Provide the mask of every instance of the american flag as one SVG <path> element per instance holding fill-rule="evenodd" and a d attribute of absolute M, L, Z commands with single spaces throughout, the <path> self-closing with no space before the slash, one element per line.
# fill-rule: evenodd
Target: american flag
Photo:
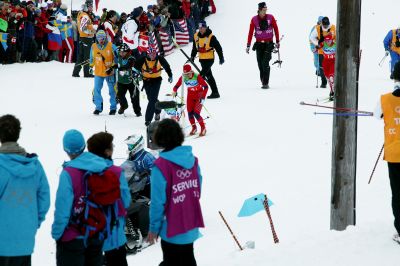
<path fill-rule="evenodd" d="M 164 52 L 164 56 L 166 56 L 172 54 L 174 51 L 174 45 L 168 29 L 166 28 L 161 28 L 159 31 L 159 33 L 160 37 Z"/>
<path fill-rule="evenodd" d="M 149 47 L 153 47 L 153 49 L 155 49 L 158 55 L 160 53 L 159 50 L 158 44 L 156 38 L 155 33 L 152 31 L 149 35 L 149 41 L 148 43 Z"/>
<path fill-rule="evenodd" d="M 185 19 L 183 18 L 184 19 L 179 19 L 173 20 L 174 30 L 175 28 L 175 37 L 177 44 L 181 45 L 185 45 L 189 44 L 189 33 L 187 24 Z"/>

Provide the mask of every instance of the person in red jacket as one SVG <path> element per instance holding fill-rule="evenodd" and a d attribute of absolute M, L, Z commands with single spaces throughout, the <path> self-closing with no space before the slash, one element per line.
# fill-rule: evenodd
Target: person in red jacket
<path fill-rule="evenodd" d="M 206 132 L 204 121 L 200 114 L 208 90 L 208 86 L 204 79 L 198 74 L 194 72 L 189 64 L 185 64 L 183 68 L 183 81 L 186 86 L 188 91 L 186 103 L 189 121 L 192 127 L 190 135 L 196 135 L 197 129 L 195 118 L 197 120 L 200 126 L 200 131 L 199 136 L 205 136 Z M 174 87 L 172 95 L 175 97 L 179 88 L 181 87 L 182 83 L 182 75 Z"/>
<path fill-rule="evenodd" d="M 256 51 L 257 56 L 257 60 L 260 73 L 260 77 L 263 89 L 269 89 L 270 68 L 269 63 L 271 59 L 271 54 L 274 48 L 275 47 L 279 48 L 279 32 L 277 23 L 273 15 L 267 13 L 267 7 L 265 2 L 258 3 L 258 15 L 253 17 L 251 21 L 249 30 L 248 37 L 246 52 L 249 53 L 250 49 L 251 42 L 254 34 L 256 41 L 253 46 L 253 50 Z M 273 38 L 275 34 L 276 45 L 273 42 Z"/>

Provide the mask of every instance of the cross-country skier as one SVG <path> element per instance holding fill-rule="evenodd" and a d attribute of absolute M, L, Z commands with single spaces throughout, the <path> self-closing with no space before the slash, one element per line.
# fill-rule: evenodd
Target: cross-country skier
<path fill-rule="evenodd" d="M 258 14 L 252 18 L 248 35 L 248 38 L 246 52 L 249 53 L 252 39 L 254 34 L 256 41 L 253 46 L 253 50 L 256 51 L 257 56 L 257 60 L 260 73 L 260 77 L 263 89 L 269 89 L 270 67 L 269 63 L 272 57 L 271 54 L 275 46 L 279 49 L 279 33 L 278 26 L 275 19 L 273 15 L 267 13 L 267 6 L 265 2 L 258 3 Z M 273 39 L 275 33 L 276 44 L 274 46 Z"/>
<path fill-rule="evenodd" d="M 128 104 L 125 96 L 127 91 L 129 91 L 130 96 L 133 109 L 137 117 L 141 116 L 140 97 L 139 87 L 138 80 L 140 75 L 134 67 L 135 59 L 131 54 L 131 50 L 127 44 L 123 43 L 119 48 L 118 65 L 118 82 L 117 84 L 118 90 L 117 94 L 120 105 L 120 109 L 118 110 L 118 114 L 123 114 L 126 109 L 128 108 Z"/>
<path fill-rule="evenodd" d="M 324 75 L 322 67 L 323 67 L 323 62 L 324 58 L 322 48 L 325 36 L 330 35 L 331 35 L 333 40 L 336 41 L 336 29 L 335 25 L 331 24 L 328 17 L 324 17 L 321 22 L 321 25 L 317 25 L 311 33 L 310 36 L 310 42 L 315 45 L 315 48 L 319 55 L 319 64 L 320 68 L 319 73 L 321 75 L 322 83 L 320 87 L 322 88 L 326 88 L 327 82 L 325 75 Z"/>
<path fill-rule="evenodd" d="M 390 54 L 391 60 L 391 73 L 390 78 L 393 79 L 393 72 L 395 64 L 400 60 L 400 26 L 396 29 L 390 30 L 387 34 L 383 42 L 386 53 L 386 55 Z"/>
<path fill-rule="evenodd" d="M 333 100 L 334 90 L 334 84 L 335 64 L 336 44 L 336 40 L 334 40 L 332 34 L 329 34 L 325 36 L 324 41 L 321 45 L 323 45 L 321 49 L 323 53 L 323 63 L 322 67 L 324 72 L 324 74 L 327 79 L 329 83 L 330 89 L 330 95 L 329 93 L 330 100 Z"/>
<path fill-rule="evenodd" d="M 189 135 L 193 135 L 197 133 L 197 128 L 196 124 L 195 119 L 197 120 L 200 126 L 200 131 L 199 136 L 205 136 L 206 132 L 205 124 L 200 114 L 208 89 L 208 85 L 200 75 L 194 72 L 189 64 L 185 64 L 183 68 L 183 81 L 187 88 L 188 93 L 186 103 L 187 108 L 188 116 L 192 129 Z M 173 96 L 176 96 L 178 90 L 182 84 L 182 78 L 181 76 L 173 89 Z"/>

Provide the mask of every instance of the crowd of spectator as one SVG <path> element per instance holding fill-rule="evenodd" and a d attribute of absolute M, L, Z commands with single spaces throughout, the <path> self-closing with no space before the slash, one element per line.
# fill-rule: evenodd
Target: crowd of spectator
<path fill-rule="evenodd" d="M 0 63 L 5 64 L 48 61 L 54 60 L 71 63 L 76 62 L 79 38 L 76 20 L 80 10 L 70 12 L 67 5 L 60 0 L 44 0 L 40 2 L 14 0 L 6 1 L 0 1 Z M 212 13 L 216 12 L 213 0 L 157 0 L 157 4 L 151 4 L 144 8 L 139 7 L 142 11 L 139 22 L 139 31 L 144 34 L 154 33 L 159 49 L 160 55 L 164 53 L 158 33 L 161 28 L 173 37 L 175 33 L 173 20 L 186 20 L 190 41 L 192 41 L 199 22 Z M 132 15 L 131 11 L 118 14 L 116 11 L 103 8 L 101 16 L 89 11 L 89 14 L 95 26 L 104 29 L 107 24 L 111 25 L 115 34 L 112 42 L 119 46 L 122 42 L 122 36 L 121 29 L 128 17 Z M 90 0 L 88 4 L 92 4 Z"/>

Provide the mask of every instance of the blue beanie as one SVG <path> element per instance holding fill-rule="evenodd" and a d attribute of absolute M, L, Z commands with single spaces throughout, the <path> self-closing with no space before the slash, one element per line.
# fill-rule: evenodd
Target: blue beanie
<path fill-rule="evenodd" d="M 324 16 L 319 16 L 318 19 L 317 23 L 322 23 L 322 18 L 323 20 Z"/>
<path fill-rule="evenodd" d="M 73 129 L 66 131 L 63 138 L 63 145 L 64 151 L 68 153 L 69 154 L 80 154 L 84 150 L 86 146 L 84 138 L 81 132 L 77 130 Z"/>
<path fill-rule="evenodd" d="M 202 27 L 207 28 L 207 24 L 206 21 L 202 20 L 203 21 L 200 21 L 198 26 L 199 26 L 200 29 Z"/>
<path fill-rule="evenodd" d="M 102 39 L 106 39 L 107 37 L 107 36 L 104 30 L 99 30 L 96 34 L 96 39 L 98 40 Z"/>

